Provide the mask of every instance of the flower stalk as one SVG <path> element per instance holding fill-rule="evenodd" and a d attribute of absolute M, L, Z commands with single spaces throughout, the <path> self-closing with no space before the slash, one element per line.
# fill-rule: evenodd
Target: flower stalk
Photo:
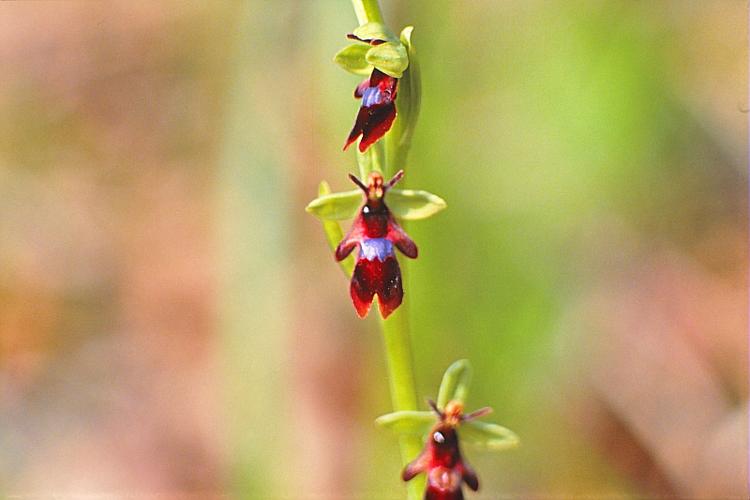
<path fill-rule="evenodd" d="M 334 61 L 347 72 L 368 77 L 355 88 L 354 97 L 361 101 L 352 130 L 344 143 L 344 149 L 355 143 L 359 177 L 349 176 L 360 190 L 332 193 L 326 182 L 321 183 L 317 197 L 305 209 L 322 220 L 328 242 L 344 272 L 350 279 L 350 295 L 357 314 L 364 318 L 369 312 L 376 296 L 379 310 L 394 414 L 417 413 L 418 406 L 407 311 L 403 301 L 403 275 L 396 257 L 396 249 L 403 256 L 414 259 L 418 254 L 417 247 L 399 224 L 405 221 L 428 218 L 447 207 L 440 197 L 426 191 L 392 187 L 402 178 L 420 106 L 419 68 L 411 41 L 412 27 L 406 27 L 398 36 L 386 26 L 377 0 L 351 0 L 360 26 L 346 37 L 354 42 L 334 55 Z M 422 435 L 405 433 L 398 436 L 404 467 L 422 453 Z M 426 479 L 420 475 L 407 485 L 409 500 L 422 499 Z M 354 219 L 348 233 L 344 235 L 339 220 Z"/>
<path fill-rule="evenodd" d="M 417 389 L 414 375 L 413 358 L 411 350 L 411 339 L 409 333 L 409 322 L 406 307 L 402 306 L 386 319 L 381 318 L 380 323 L 387 362 L 392 404 L 394 411 L 417 410 Z M 370 155 L 369 169 L 379 171 L 387 177 L 395 173 L 401 164 L 396 163 L 397 155 L 386 156 L 385 150 L 401 144 L 390 144 L 386 138 L 386 144 L 380 141 L 367 151 Z M 351 0 L 360 26 L 370 23 L 383 23 L 383 15 L 377 0 Z M 399 444 L 401 451 L 401 460 L 404 466 L 416 457 L 422 451 L 422 442 L 418 436 L 399 436 Z M 422 497 L 424 489 L 424 480 L 421 478 L 408 485 L 408 499 L 417 500 Z M 357 154 L 363 179 L 367 169 L 362 167 L 361 155 Z M 386 137 L 392 137 L 394 132 L 390 132 Z M 383 165 L 385 159 L 392 160 Z M 403 121 L 397 118 L 396 123 Z"/>
<path fill-rule="evenodd" d="M 390 390 L 394 411 L 412 411 L 417 410 L 417 398 L 410 339 L 407 309 L 403 306 L 386 319 L 381 319 L 381 325 L 389 374 Z M 420 436 L 410 435 L 399 436 L 399 444 L 401 451 L 402 464 L 407 465 L 422 451 L 422 441 Z M 407 485 L 409 500 L 417 500 L 422 498 L 425 482 L 422 476 Z"/>
<path fill-rule="evenodd" d="M 419 68 L 411 37 L 413 28 L 408 26 L 397 36 L 386 26 L 377 0 L 351 0 L 360 26 L 346 37 L 354 42 L 334 55 L 334 62 L 350 73 L 368 77 L 355 88 L 354 95 L 361 103 L 343 150 L 355 143 L 359 176 L 348 175 L 358 189 L 332 193 L 327 183 L 321 182 L 317 198 L 307 205 L 306 210 L 320 219 L 335 258 L 350 281 L 350 296 L 357 315 L 365 319 L 377 298 L 393 411 L 378 418 L 375 423 L 393 430 L 398 436 L 403 466 L 402 479 L 407 482 L 408 499 L 432 498 L 463 499 L 462 484 L 475 491 L 479 488 L 478 476 L 460 454 L 459 439 L 492 451 L 517 446 L 518 437 L 505 427 L 476 420 L 492 411 L 489 406 L 467 414 L 463 411 L 471 376 L 471 367 L 467 360 L 458 360 L 447 369 L 430 412 L 419 411 L 407 310 L 404 301 L 405 270 L 401 270 L 398 257 L 418 258 L 418 247 L 401 226 L 404 221 L 425 219 L 446 208 L 446 203 L 438 196 L 426 191 L 393 187 L 402 180 L 420 106 L 420 87 Z M 339 220 L 354 219 L 345 235 Z"/>
<path fill-rule="evenodd" d="M 394 411 L 402 411 L 417 410 L 417 396 L 407 310 L 403 303 L 402 306 L 387 318 L 380 320 L 389 375 L 390 392 Z M 361 179 L 365 178 L 371 171 L 376 170 L 389 177 L 404 165 L 395 161 L 405 159 L 408 142 L 390 143 L 389 138 L 394 136 L 395 130 L 386 134 L 386 141 L 380 141 L 363 153 L 357 153 Z M 377 0 L 351 0 L 360 26 L 370 23 L 383 23 L 383 16 Z M 421 453 L 422 443 L 420 436 L 407 435 L 398 437 L 403 465 L 406 465 Z M 422 498 L 425 485 L 424 477 L 407 484 L 409 500 L 417 500 Z M 405 150 L 400 154 L 387 154 L 387 150 Z M 400 116 L 393 125 L 399 127 L 403 121 Z M 369 153 L 369 161 L 365 161 Z M 384 165 L 385 159 L 390 160 Z M 413 113 L 414 120 L 417 113 Z"/>

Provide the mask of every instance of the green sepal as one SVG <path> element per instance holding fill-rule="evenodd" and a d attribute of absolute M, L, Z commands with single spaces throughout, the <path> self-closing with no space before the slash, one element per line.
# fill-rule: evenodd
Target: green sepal
<path fill-rule="evenodd" d="M 437 403 L 438 408 L 444 409 L 448 402 L 453 401 L 465 402 L 468 392 L 468 388 L 471 381 L 472 369 L 469 360 L 463 359 L 455 362 L 449 366 L 444 375 L 439 389 Z"/>
<path fill-rule="evenodd" d="M 507 449 L 517 446 L 520 442 L 518 436 L 511 430 L 497 424 L 472 420 L 467 422 L 462 423 L 458 430 L 461 440 L 472 445 L 486 449 L 495 451 Z"/>
<path fill-rule="evenodd" d="M 334 62 L 347 71 L 359 75 L 364 75 L 368 76 L 372 73 L 373 67 L 366 59 L 366 55 L 372 46 L 360 43 L 355 43 L 340 50 L 334 57 Z"/>
<path fill-rule="evenodd" d="M 369 22 L 358 27 L 351 33 L 356 37 L 363 41 L 366 40 L 380 40 L 388 42 L 398 42 L 398 39 L 392 31 L 388 27 L 381 23 L 373 22 Z"/>
<path fill-rule="evenodd" d="M 406 48 L 399 42 L 387 42 L 377 45 L 373 45 L 364 57 L 370 65 L 371 64 L 387 75 L 396 78 L 400 78 L 404 75 L 404 71 L 409 67 L 409 57 L 406 52 Z"/>
<path fill-rule="evenodd" d="M 400 435 L 415 435 L 421 437 L 427 434 L 432 427 L 436 422 L 436 416 L 434 412 L 428 411 L 397 411 L 378 417 L 375 421 L 376 424 L 392 431 Z"/>
<path fill-rule="evenodd" d="M 405 166 L 413 135 L 419 114 L 421 102 L 421 85 L 420 72 L 417 55 L 412 40 L 413 26 L 407 26 L 402 31 L 400 37 L 401 44 L 406 48 L 408 59 L 408 67 L 399 82 L 396 102 L 397 116 L 390 131 L 386 135 L 386 139 L 388 154 L 387 163 L 389 167 L 389 173 L 394 172 Z"/>
<path fill-rule="evenodd" d="M 392 213 L 398 218 L 406 220 L 418 220 L 427 218 L 441 211 L 447 207 L 446 202 L 437 195 L 421 190 L 399 189 L 393 188 L 388 191 L 386 197 L 387 205 Z"/>
<path fill-rule="evenodd" d="M 332 251 L 334 251 L 338 245 L 343 239 L 344 235 L 340 225 L 336 220 L 327 220 L 323 219 L 322 222 L 327 241 Z M 347 258 L 339 262 L 341 268 L 348 278 L 352 275 L 355 264 L 354 256 L 350 254 Z M 327 182 L 322 181 L 319 186 L 318 190 L 319 198 L 330 194 L 331 190 Z"/>
<path fill-rule="evenodd" d="M 342 192 L 330 193 L 320 196 L 312 201 L 306 206 L 305 210 L 310 213 L 323 220 L 333 221 L 351 219 L 356 215 L 363 201 L 363 194 L 361 190 L 354 190 Z"/>
<path fill-rule="evenodd" d="M 446 202 L 438 196 L 423 190 L 404 190 L 393 188 L 386 194 L 386 203 L 395 217 L 405 220 L 418 220 L 427 218 L 446 208 Z M 320 196 L 309 203 L 306 208 L 307 212 L 312 214 L 323 220 L 333 221 L 350 219 L 356 216 L 362 204 L 362 193 L 359 189 L 345 192 L 330 193 Z"/>

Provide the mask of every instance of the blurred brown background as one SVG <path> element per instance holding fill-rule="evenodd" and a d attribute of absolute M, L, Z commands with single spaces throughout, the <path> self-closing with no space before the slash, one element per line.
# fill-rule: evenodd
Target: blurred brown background
<path fill-rule="evenodd" d="M 398 449 L 391 436 L 373 427 L 372 418 L 390 410 L 382 350 L 374 322 L 357 320 L 317 222 L 302 211 L 323 177 L 337 189 L 349 188 L 344 174 L 355 169 L 353 154 L 339 152 L 358 106 L 350 95 L 358 80 L 330 62 L 357 20 L 346 0 L 248 2 L 14 2 L 0 7 L 0 494 L 27 495 L 289 498 L 400 498 Z M 476 368 L 470 406 L 492 405 L 495 419 L 521 435 L 522 447 L 498 455 L 466 450 L 484 485 L 477 498 L 747 498 L 747 14 L 745 2 L 413 1 L 383 1 L 387 21 L 395 28 L 413 23 L 424 77 L 423 112 L 408 167 L 410 185 L 439 193 L 450 204 L 446 213 L 408 228 L 421 250 L 408 284 L 420 397 L 434 397 L 442 371 L 455 359 L 468 356 Z"/>

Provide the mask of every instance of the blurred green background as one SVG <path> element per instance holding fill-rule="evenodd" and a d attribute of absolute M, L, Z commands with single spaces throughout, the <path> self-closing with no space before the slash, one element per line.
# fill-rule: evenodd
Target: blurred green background
<path fill-rule="evenodd" d="M 64 494 L 276 498 L 402 498 L 397 443 L 371 421 L 391 409 L 381 343 L 375 320 L 358 321 L 317 220 L 303 212 L 323 178 L 336 190 L 351 188 L 345 174 L 356 170 L 353 151 L 340 152 L 358 106 L 351 93 L 358 80 L 330 62 L 357 22 L 346 0 L 248 2 L 20 2 L 0 5 L 0 386 L 0 493 L 45 496 Z M 467 356 L 476 370 L 468 408 L 491 405 L 495 420 L 520 434 L 522 447 L 497 454 L 465 449 L 483 484 L 477 498 L 747 498 L 747 3 L 738 1 L 382 1 L 387 22 L 394 30 L 412 24 L 423 75 L 423 108 L 407 170 L 409 187 L 427 189 L 447 199 L 449 210 L 408 227 L 421 256 L 409 266 L 408 295 L 420 399 L 434 397 L 443 371 L 452 361 Z"/>

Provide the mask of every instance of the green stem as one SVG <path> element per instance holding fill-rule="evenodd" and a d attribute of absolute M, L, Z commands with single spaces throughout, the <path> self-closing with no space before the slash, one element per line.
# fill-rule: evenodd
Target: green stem
<path fill-rule="evenodd" d="M 417 410 L 417 396 L 406 303 L 404 303 L 386 319 L 381 319 L 381 325 L 388 368 L 391 395 L 394 411 Z M 368 149 L 370 155 L 369 162 L 362 162 L 366 159 L 358 155 L 361 175 L 366 170 L 377 170 L 390 176 L 394 171 L 395 165 L 386 163 L 384 141 L 379 141 Z M 351 0 L 359 23 L 363 25 L 369 22 L 383 23 L 383 16 L 377 0 Z M 423 447 L 423 441 L 418 436 L 402 436 L 399 441 L 403 465 L 407 464 L 419 455 Z M 423 497 L 425 486 L 425 475 L 419 475 L 407 484 L 409 500 L 418 500 Z M 402 151 L 402 156 L 396 154 L 395 158 L 403 160 L 406 152 Z"/>
<path fill-rule="evenodd" d="M 352 0 L 353 5 L 358 22 L 361 26 L 370 22 L 375 22 L 383 24 L 383 18 L 380 7 L 377 0 Z"/>
<path fill-rule="evenodd" d="M 394 411 L 407 410 L 417 410 L 416 386 L 415 382 L 406 304 L 403 304 L 386 319 L 381 319 L 381 324 L 389 373 L 390 390 Z M 423 447 L 423 443 L 420 437 L 414 436 L 401 436 L 399 440 L 403 465 L 407 464 L 419 455 Z M 409 500 L 418 500 L 423 497 L 425 486 L 425 476 L 418 476 L 407 484 Z"/>
<path fill-rule="evenodd" d="M 371 172 L 380 172 L 386 179 L 390 178 L 384 167 L 386 163 L 385 147 L 383 141 L 379 141 L 372 145 L 364 152 L 360 152 L 357 149 L 357 160 L 360 178 L 363 182 L 367 183 L 368 177 Z"/>
<path fill-rule="evenodd" d="M 387 170 L 384 175 L 389 178 L 399 170 L 406 168 L 406 162 L 412 139 L 413 134 L 420 111 L 421 81 L 418 61 L 411 41 L 402 34 L 401 39 L 404 44 L 408 41 L 409 66 L 400 80 L 396 103 L 398 115 L 391 129 L 385 136 L 387 154 L 386 159 Z"/>

